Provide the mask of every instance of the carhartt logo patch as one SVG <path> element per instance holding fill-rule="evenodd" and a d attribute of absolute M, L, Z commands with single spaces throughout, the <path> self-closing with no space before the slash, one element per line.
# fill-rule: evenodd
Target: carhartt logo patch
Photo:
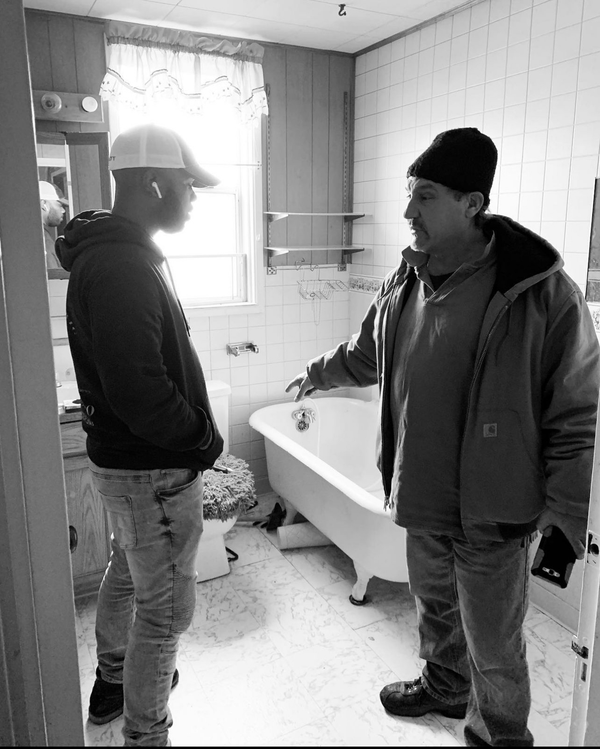
<path fill-rule="evenodd" d="M 484 438 L 497 437 L 497 423 L 489 423 L 483 425 L 483 434 Z"/>

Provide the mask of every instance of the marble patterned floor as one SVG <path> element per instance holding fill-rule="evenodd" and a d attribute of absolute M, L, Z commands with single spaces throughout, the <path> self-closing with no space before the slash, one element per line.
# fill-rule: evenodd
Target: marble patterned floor
<path fill-rule="evenodd" d="M 169 700 L 174 722 L 170 735 L 172 746 L 463 746 L 462 722 L 431 715 L 416 719 L 403 719 L 385 714 L 378 697 L 381 687 L 395 680 L 415 678 L 420 672 L 414 603 L 407 585 L 372 579 L 367 590 L 372 603 L 360 608 L 348 602 L 355 575 L 351 560 L 334 545 L 279 551 L 275 534 L 251 523 L 271 511 L 278 496 L 264 494 L 256 507 L 226 535 L 226 545 L 240 557 L 231 564 L 231 574 L 198 584 L 197 604 L 192 626 L 181 638 L 178 662 L 180 681 Z M 527 618 L 528 658 L 531 672 L 533 707 L 529 725 L 538 746 L 567 746 L 575 655 L 570 651 L 571 633 L 531 605 Z M 94 629 L 96 597 L 78 600 L 76 614 L 83 712 L 85 720 L 96 667 Z M 86 746 L 122 746 L 121 718 L 104 726 L 84 725 Z"/>

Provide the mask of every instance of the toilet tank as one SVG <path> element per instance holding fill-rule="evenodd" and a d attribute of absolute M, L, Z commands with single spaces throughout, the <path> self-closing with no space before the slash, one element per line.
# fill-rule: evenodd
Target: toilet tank
<path fill-rule="evenodd" d="M 211 405 L 212 410 L 219 430 L 224 440 L 224 444 L 223 453 L 229 453 L 229 399 L 231 392 L 231 387 L 225 382 L 218 380 L 207 380 L 206 384 Z"/>

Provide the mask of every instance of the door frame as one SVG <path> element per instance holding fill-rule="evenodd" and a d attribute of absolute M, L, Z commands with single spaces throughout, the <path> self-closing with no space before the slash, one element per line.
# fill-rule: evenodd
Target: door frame
<path fill-rule="evenodd" d="M 23 5 L 22 0 L 3 0 L 0 31 L 0 97 L 1 111 L 9 114 L 0 118 L 0 160 L 3 169 L 0 184 L 0 417 L 0 600 L 0 693 L 0 719 L 0 734 L 7 745 L 83 746 L 84 741 L 66 503 L 55 383 L 48 294 L 37 172 L 34 123 Z"/>

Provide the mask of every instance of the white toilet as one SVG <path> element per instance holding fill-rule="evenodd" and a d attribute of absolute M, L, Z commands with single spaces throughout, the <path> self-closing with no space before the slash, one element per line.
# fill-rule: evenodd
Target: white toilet
<path fill-rule="evenodd" d="M 224 539 L 224 534 L 229 531 L 238 518 L 234 517 L 224 522 L 216 519 L 204 520 L 203 525 L 203 531 L 196 559 L 197 583 L 228 574 L 230 570 Z M 217 380 L 208 380 L 206 384 L 211 405 L 218 428 L 224 440 L 223 454 L 229 452 L 229 397 L 231 393 L 231 388 L 227 383 Z"/>

